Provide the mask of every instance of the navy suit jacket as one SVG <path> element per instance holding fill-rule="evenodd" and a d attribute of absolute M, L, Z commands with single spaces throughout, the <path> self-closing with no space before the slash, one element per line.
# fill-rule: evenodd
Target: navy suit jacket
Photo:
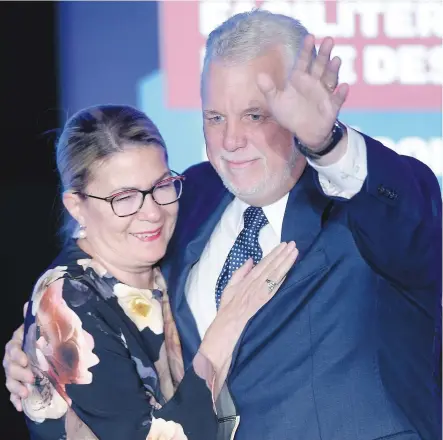
<path fill-rule="evenodd" d="M 282 241 L 294 240 L 301 254 L 278 293 L 248 324 L 234 353 L 228 383 L 240 417 L 236 440 L 371 440 L 375 439 L 434 440 L 441 438 L 439 372 L 441 307 L 441 193 L 435 176 L 424 164 L 410 157 L 401 156 L 366 135 L 368 175 L 361 191 L 350 200 L 328 197 L 322 191 L 315 171 L 309 166 L 290 193 L 283 222 Z M 176 230 L 162 268 L 168 281 L 173 311 L 181 337 L 186 365 L 190 363 L 200 343 L 197 328 L 184 294 L 185 285 L 190 269 L 198 260 L 224 210 L 233 199 L 209 163 L 203 163 L 188 169 Z"/>

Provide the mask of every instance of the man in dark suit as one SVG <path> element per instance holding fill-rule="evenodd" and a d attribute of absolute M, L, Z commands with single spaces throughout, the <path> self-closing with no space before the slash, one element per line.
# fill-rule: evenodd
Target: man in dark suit
<path fill-rule="evenodd" d="M 295 240 L 301 254 L 274 299 L 249 322 L 235 351 L 228 380 L 229 391 L 240 417 L 236 440 L 311 440 L 438 439 L 440 434 L 440 410 L 436 376 L 438 372 L 441 278 L 441 197 L 437 179 L 427 167 L 413 158 L 400 156 L 378 142 L 338 122 L 337 116 L 349 90 L 347 84 L 338 84 L 339 58 L 329 59 L 334 42 L 326 38 L 314 59 L 314 38 L 294 19 L 258 10 L 232 17 L 210 34 L 202 76 L 202 99 L 205 136 L 209 161 L 187 169 L 186 190 L 180 202 L 180 218 L 162 269 L 169 283 L 173 311 L 181 337 L 186 364 L 190 362 L 215 314 L 220 296 L 232 272 L 251 256 L 257 261 L 281 241 Z M 267 280 L 270 288 L 281 280 Z"/>
<path fill-rule="evenodd" d="M 202 100 L 205 136 L 209 163 L 198 164 L 187 171 L 186 193 L 181 201 L 181 216 L 165 267 L 172 296 L 173 306 L 188 363 L 216 312 L 216 292 L 243 224 L 242 215 L 249 206 L 261 207 L 269 222 L 259 231 L 259 243 L 264 255 L 279 241 L 295 240 L 301 255 L 274 300 L 252 320 L 243 335 L 232 363 L 228 385 L 241 418 L 236 439 L 306 439 L 367 440 L 387 438 L 436 440 L 440 434 L 439 408 L 434 375 L 438 370 L 435 333 L 440 317 L 441 273 L 441 198 L 438 182 L 427 167 L 413 158 L 400 156 L 374 140 L 336 122 L 338 113 L 348 93 L 348 85 L 337 85 L 340 61 L 329 57 L 334 42 L 326 38 L 313 61 L 314 40 L 297 21 L 285 17 L 260 11 L 234 16 L 209 35 L 202 79 Z"/>

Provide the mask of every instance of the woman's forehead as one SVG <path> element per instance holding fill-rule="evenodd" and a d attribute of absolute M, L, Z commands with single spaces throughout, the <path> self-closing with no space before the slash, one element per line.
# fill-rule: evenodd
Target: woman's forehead
<path fill-rule="evenodd" d="M 150 146 L 139 148 L 128 148 L 121 152 L 115 153 L 107 160 L 95 166 L 91 173 L 90 186 L 99 186 L 111 190 L 121 188 L 149 188 L 164 176 L 170 173 L 163 148 L 156 146 Z"/>

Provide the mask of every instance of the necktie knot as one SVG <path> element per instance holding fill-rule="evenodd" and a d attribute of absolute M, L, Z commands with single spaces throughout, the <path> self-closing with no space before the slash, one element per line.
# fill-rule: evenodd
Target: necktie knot
<path fill-rule="evenodd" d="M 260 231 L 262 227 L 269 223 L 261 207 L 257 207 L 249 206 L 245 211 L 243 215 L 244 217 L 244 228 L 257 231 Z"/>

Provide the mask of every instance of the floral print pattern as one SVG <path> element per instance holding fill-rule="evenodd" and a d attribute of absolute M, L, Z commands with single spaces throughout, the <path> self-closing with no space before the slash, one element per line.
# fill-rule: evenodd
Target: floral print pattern
<path fill-rule="evenodd" d="M 162 300 L 162 308 L 165 333 L 165 347 L 167 354 L 166 360 L 167 359 L 174 383 L 176 385 L 181 382 L 184 375 L 184 368 L 181 345 L 178 332 L 174 321 L 167 292 L 165 290 Z"/>
<path fill-rule="evenodd" d="M 49 269 L 37 282 L 32 294 L 26 317 L 24 347 L 36 379 L 27 398 L 22 401 L 30 432 L 40 439 L 93 440 L 99 439 L 116 440 L 127 437 L 133 440 L 210 440 L 216 437 L 217 423 L 215 416 L 206 425 L 205 431 L 200 429 L 198 402 L 204 409 L 213 408 L 212 395 L 201 373 L 202 368 L 184 370 L 180 342 L 171 311 L 164 281 L 159 270 L 154 270 L 154 289 L 139 289 L 123 284 L 107 273 L 103 266 L 79 249 L 75 242 L 71 242 L 57 259 L 58 264 Z M 214 373 L 208 369 L 207 375 Z"/>
<path fill-rule="evenodd" d="M 38 376 L 40 392 L 35 389 L 31 389 L 31 397 L 24 401 L 24 411 L 30 419 L 41 422 L 48 418 L 59 418 L 66 412 L 71 402 L 66 393 L 64 385 L 73 383 L 84 384 L 92 383 L 92 375 L 89 369 L 100 361 L 93 352 L 94 342 L 90 334 L 84 331 L 80 319 L 67 305 L 62 296 L 64 279 L 59 277 L 65 274 L 57 269 L 49 274 L 45 274 L 43 282 L 39 283 L 31 298 L 32 304 L 32 315 L 36 314 L 35 300 L 38 299 L 38 316 L 28 332 L 33 335 L 34 346 L 24 346 L 29 355 L 32 365 L 38 365 Z M 38 396 L 40 393 L 47 398 L 39 400 Z"/>
<path fill-rule="evenodd" d="M 31 298 L 32 302 L 32 313 L 34 317 L 39 306 L 41 298 L 45 291 L 46 287 L 50 285 L 54 281 L 63 277 L 66 273 L 67 266 L 58 266 L 54 268 L 47 271 L 39 280 L 36 284 Z"/>
<path fill-rule="evenodd" d="M 82 322 L 76 313 L 68 307 L 62 295 L 65 281 L 63 278 L 55 281 L 46 287 L 45 291 L 41 297 L 36 324 L 39 329 L 39 337 L 36 341 L 36 352 L 42 354 L 39 360 L 42 370 L 47 372 L 50 378 L 61 384 L 89 384 L 92 380 L 92 373 L 88 370 L 99 362 L 98 357 L 93 353 L 94 341 L 91 335 L 82 328 Z"/>
<path fill-rule="evenodd" d="M 185 434 L 181 425 L 172 421 L 166 421 L 160 418 L 156 419 L 154 418 L 152 422 L 151 429 L 147 438 L 147 440 L 187 440 L 187 436 Z"/>
<path fill-rule="evenodd" d="M 77 260 L 77 264 L 81 266 L 85 272 L 87 268 L 91 268 L 99 277 L 103 277 L 107 274 L 107 270 L 98 262 L 95 260 L 88 258 L 83 258 L 85 259 L 81 259 Z"/>
<path fill-rule="evenodd" d="M 163 322 L 160 302 L 154 299 L 152 291 L 147 289 L 138 289 L 118 282 L 114 287 L 113 291 L 120 305 L 126 314 L 134 323 L 141 332 L 143 330 L 147 327 L 157 335 L 163 333 Z"/>

